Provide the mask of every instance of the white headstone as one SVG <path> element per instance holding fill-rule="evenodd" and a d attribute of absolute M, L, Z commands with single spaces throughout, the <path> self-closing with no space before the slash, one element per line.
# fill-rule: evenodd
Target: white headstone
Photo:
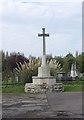
<path fill-rule="evenodd" d="M 74 81 L 75 79 L 78 75 L 77 74 L 76 68 L 76 64 L 72 64 L 71 67 L 71 69 L 70 78 L 71 76 Z"/>

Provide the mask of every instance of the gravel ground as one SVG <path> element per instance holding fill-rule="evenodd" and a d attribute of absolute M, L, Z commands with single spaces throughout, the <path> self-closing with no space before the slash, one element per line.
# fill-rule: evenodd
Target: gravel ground
<path fill-rule="evenodd" d="M 11 94 L 13 93 L 7 94 L 3 94 L 2 97 L 2 117 L 5 118 L 67 118 L 67 119 L 68 120 L 68 118 L 81 118 L 83 117 L 82 105 L 83 95 L 81 92 L 52 92 L 54 93 L 47 92 L 49 93 L 33 94 L 26 93 L 22 94 Z"/>

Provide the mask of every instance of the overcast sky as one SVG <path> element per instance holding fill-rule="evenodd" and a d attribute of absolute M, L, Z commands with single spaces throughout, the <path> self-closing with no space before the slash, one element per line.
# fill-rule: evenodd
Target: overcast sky
<path fill-rule="evenodd" d="M 47 54 L 51 54 L 54 56 L 64 56 L 70 52 L 74 54 L 74 56 L 76 51 L 78 51 L 80 54 L 82 50 L 82 3 L 81 1 L 75 2 L 62 2 L 59 0 L 59 2 L 26 2 L 29 0 L 2 0 L 0 7 L 2 9 L 0 12 L 0 27 L 1 25 L 0 34 L 0 42 L 2 43 L 2 47 L 0 43 L 0 48 L 4 50 L 4 51 L 13 52 L 15 51 L 16 52 L 24 53 L 25 56 L 33 55 L 34 56 L 41 56 L 42 54 L 42 38 L 40 38 L 38 37 L 38 33 L 42 33 L 42 28 L 45 27 L 46 29 L 46 33 L 50 33 L 50 37 L 47 37 L 46 40 L 46 52 Z"/>

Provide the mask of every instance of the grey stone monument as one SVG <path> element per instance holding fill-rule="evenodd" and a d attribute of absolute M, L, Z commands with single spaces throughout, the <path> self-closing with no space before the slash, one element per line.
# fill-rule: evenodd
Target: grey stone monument
<path fill-rule="evenodd" d="M 38 34 L 39 37 L 43 37 L 43 49 L 42 62 L 41 67 L 38 68 L 38 76 L 34 76 L 32 77 L 33 79 L 33 83 L 36 84 L 47 84 L 51 85 L 56 83 L 56 79 L 52 76 L 50 76 L 50 70 L 49 66 L 46 62 L 46 50 L 45 41 L 45 37 L 50 37 L 48 36 L 50 35 L 45 33 L 45 28 L 42 28 L 42 32 L 44 32 L 42 34 Z"/>
<path fill-rule="evenodd" d="M 46 48 L 45 41 L 45 37 L 50 37 L 48 36 L 50 35 L 45 33 L 45 28 L 42 28 L 42 34 L 38 34 L 38 37 L 43 37 L 43 49 L 42 62 L 41 67 L 38 67 L 38 76 L 32 76 L 32 78 L 33 82 L 31 83 L 26 83 L 25 88 L 25 92 L 29 91 L 32 92 L 42 92 L 44 87 L 46 92 L 47 89 L 52 91 L 54 87 L 55 88 L 56 88 L 55 85 L 59 85 L 58 84 L 58 83 L 56 84 L 56 79 L 52 76 L 50 76 L 50 70 L 49 66 L 46 62 Z M 61 85 L 63 87 L 61 83 L 59 83 L 60 85 L 59 86 Z M 43 89 L 42 87 L 43 85 Z"/>

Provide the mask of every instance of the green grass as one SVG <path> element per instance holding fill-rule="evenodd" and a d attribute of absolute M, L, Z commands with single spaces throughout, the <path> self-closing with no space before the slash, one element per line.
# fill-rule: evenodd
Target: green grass
<path fill-rule="evenodd" d="M 82 84 L 83 83 L 84 85 L 84 80 L 72 80 L 68 81 L 59 81 L 62 82 L 64 84 Z M 59 82 L 58 80 L 57 82 Z"/>
<path fill-rule="evenodd" d="M 74 81 L 70 82 L 72 81 L 69 82 L 68 80 L 68 82 L 64 84 L 64 91 L 67 92 L 80 92 L 84 91 L 84 80 L 78 80 Z"/>
<path fill-rule="evenodd" d="M 67 84 L 65 85 L 64 86 L 64 91 L 67 92 L 80 92 L 84 91 L 84 83 L 83 85 L 81 84 Z"/>
<path fill-rule="evenodd" d="M 22 85 L 19 86 L 17 85 L 13 87 L 11 86 L 9 86 L 5 88 L 4 86 L 2 89 L 2 93 L 24 93 L 24 86 Z"/>
<path fill-rule="evenodd" d="M 64 92 L 80 92 L 84 91 L 84 81 L 73 81 L 71 82 L 72 81 L 64 83 Z M 24 85 L 14 85 L 13 88 L 10 84 L 6 89 L 5 86 L 2 88 L 2 93 L 24 93 L 24 89 L 25 89 Z"/>

